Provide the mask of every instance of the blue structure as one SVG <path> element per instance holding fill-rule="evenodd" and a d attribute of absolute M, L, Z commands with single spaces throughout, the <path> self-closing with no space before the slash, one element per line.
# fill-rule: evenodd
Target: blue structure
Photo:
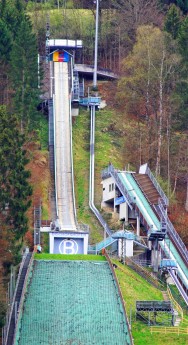
<path fill-rule="evenodd" d="M 89 97 L 81 98 L 79 102 L 80 104 L 80 105 L 88 107 L 94 105 L 99 106 L 101 102 L 101 97 L 97 97 L 91 96 Z"/>

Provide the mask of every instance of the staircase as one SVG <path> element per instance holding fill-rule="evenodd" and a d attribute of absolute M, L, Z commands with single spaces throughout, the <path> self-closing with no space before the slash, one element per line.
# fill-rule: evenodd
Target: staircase
<path fill-rule="evenodd" d="M 88 247 L 88 251 L 91 252 L 98 252 L 107 247 L 111 245 L 118 240 L 112 237 L 109 237 L 104 240 L 100 242 L 95 245 L 89 245 Z"/>
<path fill-rule="evenodd" d="M 173 315 L 174 313 L 174 318 L 175 320 L 173 325 L 176 327 L 179 327 L 180 323 L 183 319 L 183 312 L 181 308 L 178 304 L 174 299 L 169 288 L 168 286 L 167 291 L 162 291 L 163 297 L 165 302 L 166 301 L 171 301 L 173 304 L 174 311 Z"/>
<path fill-rule="evenodd" d="M 147 174 L 133 174 L 133 176 L 141 189 L 143 193 L 147 199 L 150 205 L 158 204 L 159 198 L 161 198 L 160 194 L 159 193 Z"/>
<path fill-rule="evenodd" d="M 167 291 L 162 291 L 162 293 L 164 301 L 169 301 L 169 299 L 170 301 L 169 296 Z"/>
<path fill-rule="evenodd" d="M 54 159 L 54 129 L 53 110 L 53 102 L 51 98 L 48 103 L 49 124 L 49 165 L 51 177 L 51 188 L 50 195 L 51 213 L 52 219 L 54 220 L 57 218 L 56 211 L 55 189 L 55 178 Z"/>
<path fill-rule="evenodd" d="M 181 321 L 181 317 L 179 315 L 177 310 L 174 310 L 175 320 L 174 325 L 175 327 L 179 327 Z"/>
<path fill-rule="evenodd" d="M 41 205 L 37 206 L 35 206 L 34 209 L 34 244 L 37 245 L 35 244 L 40 244 L 40 235 L 41 219 Z"/>
<path fill-rule="evenodd" d="M 8 326 L 7 335 L 4 345 L 12 345 L 13 343 L 13 341 L 15 329 L 17 318 L 17 311 L 18 311 L 22 293 L 26 275 L 28 267 L 32 254 L 33 253 L 28 253 L 25 259 L 20 273 L 18 277 L 18 281 L 17 286 L 15 292 L 15 298 L 14 298 L 11 312 Z"/>

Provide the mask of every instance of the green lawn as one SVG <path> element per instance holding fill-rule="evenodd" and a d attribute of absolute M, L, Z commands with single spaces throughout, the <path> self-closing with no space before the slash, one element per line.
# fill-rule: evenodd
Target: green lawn
<path fill-rule="evenodd" d="M 44 253 L 38 254 L 36 253 L 34 257 L 37 260 L 59 260 L 72 261 L 76 260 L 87 261 L 106 261 L 106 259 L 104 256 L 98 255 L 86 255 L 78 254 L 74 255 L 56 254 L 50 254 Z"/>
<path fill-rule="evenodd" d="M 89 197 L 88 193 L 89 189 L 89 172 L 90 128 L 90 112 L 80 107 L 80 115 L 74 120 L 73 129 L 73 143 L 74 165 L 75 187 L 77 214 L 78 220 L 89 225 L 90 227 L 90 243 L 94 244 L 102 240 L 103 236 L 103 230 L 95 217 L 89 208 Z M 110 160 L 117 168 L 123 167 L 121 152 L 123 145 L 123 138 L 107 128 L 113 123 L 116 116 L 115 112 L 108 109 L 97 111 L 96 115 L 95 160 L 95 204 L 99 209 L 102 197 L 101 172 L 105 167 L 107 167 Z"/>
<path fill-rule="evenodd" d="M 126 306 L 128 318 L 130 317 L 130 310 L 132 313 L 132 333 L 134 340 L 134 345 L 163 345 L 164 342 L 168 343 L 168 345 L 188 345 L 188 335 L 184 335 L 168 334 L 167 335 L 158 333 L 150 334 L 150 328 L 144 324 L 140 321 L 135 321 L 135 304 L 136 300 L 163 300 L 162 292 L 151 285 L 130 268 L 121 264 L 116 260 L 112 260 L 116 265 L 120 266 L 123 271 L 117 269 L 115 270 L 121 289 Z M 184 323 L 180 326 L 185 328 L 186 324 Z"/>

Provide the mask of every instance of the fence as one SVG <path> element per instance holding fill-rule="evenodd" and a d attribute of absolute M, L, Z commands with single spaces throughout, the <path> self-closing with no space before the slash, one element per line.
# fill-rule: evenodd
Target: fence
<path fill-rule="evenodd" d="M 172 295 L 171 291 L 168 285 L 167 287 L 167 291 L 169 298 L 172 302 L 174 306 L 174 307 L 178 312 L 180 314 L 182 321 L 183 319 L 183 311 L 181 307 L 177 302 Z"/>
<path fill-rule="evenodd" d="M 152 326 L 151 328 L 150 326 L 150 330 L 151 334 L 154 333 L 172 334 L 178 334 L 176 335 L 187 334 L 188 336 L 188 327 L 184 328 L 176 327 L 156 327 Z"/>

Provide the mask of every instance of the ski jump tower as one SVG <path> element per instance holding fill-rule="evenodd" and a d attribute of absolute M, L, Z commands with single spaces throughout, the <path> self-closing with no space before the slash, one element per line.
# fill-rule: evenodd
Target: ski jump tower
<path fill-rule="evenodd" d="M 74 189 L 72 146 L 72 126 L 71 103 L 74 86 L 73 71 L 74 59 L 74 51 L 82 47 L 82 40 L 53 39 L 47 40 L 48 54 L 48 58 L 50 66 L 50 90 L 49 113 L 49 140 L 50 156 L 52 177 L 54 180 L 54 193 L 52 213 L 52 221 L 49 229 L 50 243 L 50 253 L 75 254 L 86 254 L 88 246 L 88 229 L 85 225 L 80 226 L 77 222 L 75 202 Z"/>

